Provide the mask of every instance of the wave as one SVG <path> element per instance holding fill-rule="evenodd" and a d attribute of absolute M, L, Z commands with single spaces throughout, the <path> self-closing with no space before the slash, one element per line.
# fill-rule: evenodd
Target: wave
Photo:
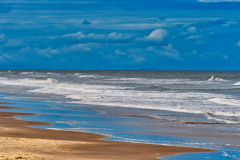
<path fill-rule="evenodd" d="M 214 99 L 209 99 L 209 101 L 220 104 L 230 105 L 235 106 L 240 106 L 240 100 L 233 99 L 227 98 L 212 98 Z"/>
<path fill-rule="evenodd" d="M 237 82 L 232 85 L 240 85 L 240 82 Z"/>
<path fill-rule="evenodd" d="M 32 79 L 28 78 L 15 80 L 13 79 L 9 79 L 1 78 L 0 80 L 0 84 L 15 86 L 22 86 L 37 87 L 42 87 L 47 84 L 55 82 L 59 82 L 55 79 L 50 78 L 43 80 Z"/>
<path fill-rule="evenodd" d="M 50 78 L 49 78 L 44 81 L 51 82 L 58 82 L 58 80 Z"/>
<path fill-rule="evenodd" d="M 98 78 L 100 76 L 96 75 L 87 75 L 80 73 L 77 73 L 73 74 L 77 77 L 82 78 Z"/>
<path fill-rule="evenodd" d="M 212 93 L 190 92 L 165 91 L 164 92 L 160 91 L 152 90 L 138 90 L 134 88 L 130 85 L 114 85 L 107 83 L 102 84 L 100 83 L 71 83 L 68 80 L 63 82 L 56 80 L 60 78 L 55 79 L 51 78 L 37 79 L 31 79 L 27 78 L 23 79 L 5 79 L 0 78 L 0 84 L 4 85 L 33 87 L 35 88 L 28 88 L 27 91 L 35 94 L 50 94 L 61 95 L 68 99 L 72 99 L 72 103 L 85 104 L 98 105 L 116 107 L 123 107 L 145 109 L 164 110 L 169 111 L 189 113 L 200 114 L 207 115 L 207 117 L 214 119 L 218 121 L 222 121 L 228 123 L 235 123 L 240 122 L 239 115 L 240 109 L 235 106 L 240 106 L 240 101 L 230 97 L 226 99 L 226 95 L 216 94 Z M 171 84 L 184 84 L 186 88 L 188 83 L 185 79 L 183 82 L 180 78 L 179 82 L 178 80 L 171 81 Z M 84 75 L 80 73 L 77 73 L 73 76 L 94 76 L 92 75 Z M 161 83 L 162 84 L 169 83 L 168 78 Z M 229 120 L 230 115 L 235 118 Z"/>
<path fill-rule="evenodd" d="M 210 81 L 227 81 L 225 80 L 224 79 L 213 76 L 212 76 L 207 80 Z"/>
<path fill-rule="evenodd" d="M 22 72 L 21 74 L 25 75 L 29 74 L 33 74 L 35 72 Z"/>

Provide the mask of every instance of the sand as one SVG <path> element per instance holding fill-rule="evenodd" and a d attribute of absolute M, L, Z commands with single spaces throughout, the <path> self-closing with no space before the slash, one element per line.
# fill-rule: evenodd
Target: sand
<path fill-rule="evenodd" d="M 115 142 L 103 140 L 102 139 L 107 137 L 101 135 L 88 133 L 55 130 L 39 129 L 33 128 L 28 126 L 50 126 L 51 124 L 47 123 L 18 120 L 13 116 L 23 115 L 27 115 L 31 116 L 33 114 L 21 113 L 0 112 L 0 160 L 28 159 L 29 160 L 72 160 L 76 159 L 87 160 L 106 160 L 110 159 L 115 160 L 155 160 L 159 157 L 172 155 L 189 152 L 213 152 L 213 150 L 205 149 L 182 147 L 177 147 L 160 145 L 156 145 L 135 143 Z M 6 103 L 0 103 L 0 109 L 9 108 Z"/>

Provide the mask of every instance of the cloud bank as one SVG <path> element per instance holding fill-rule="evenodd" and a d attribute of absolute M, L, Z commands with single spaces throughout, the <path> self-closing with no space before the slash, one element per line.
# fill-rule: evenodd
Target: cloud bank
<path fill-rule="evenodd" d="M 158 1 L 154 0 L 142 1 L 130 0 L 126 1 L 96 0 L 92 1 L 66 0 L 56 0 L 52 1 L 40 0 L 0 0 L 0 68 L 5 69 L 93 69 L 137 69 L 144 68 L 189 70 L 190 69 L 207 70 L 211 69 L 218 70 L 218 68 L 235 70 L 240 69 L 240 57 L 238 53 L 240 52 L 240 44 L 239 39 L 240 35 L 239 26 L 240 4 L 240 0 L 164 0 Z"/>
<path fill-rule="evenodd" d="M 240 2 L 240 0 L 199 0 L 199 2 L 203 2 L 207 3 L 214 2 Z"/>

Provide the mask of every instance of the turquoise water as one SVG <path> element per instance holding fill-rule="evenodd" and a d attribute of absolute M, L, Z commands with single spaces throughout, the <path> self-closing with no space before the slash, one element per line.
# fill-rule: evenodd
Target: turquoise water
<path fill-rule="evenodd" d="M 222 151 L 215 153 L 201 153 L 181 154 L 174 156 L 164 157 L 161 159 L 168 160 L 226 160 L 239 159 L 239 151 L 230 151 L 226 152 L 226 150 L 222 150 Z M 230 155 L 227 154 L 229 153 Z"/>

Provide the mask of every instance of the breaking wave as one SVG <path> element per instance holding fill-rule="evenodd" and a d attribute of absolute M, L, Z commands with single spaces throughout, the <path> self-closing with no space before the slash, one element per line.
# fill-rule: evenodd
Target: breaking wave
<path fill-rule="evenodd" d="M 227 81 L 225 80 L 224 79 L 213 76 L 212 76 L 207 80 L 210 81 Z"/>
<path fill-rule="evenodd" d="M 96 78 L 100 76 L 94 75 L 88 75 L 80 73 L 76 73 L 74 74 L 76 77 L 83 78 Z"/>
<path fill-rule="evenodd" d="M 240 85 L 240 82 L 237 82 L 232 85 Z"/>
<path fill-rule="evenodd" d="M 33 74 L 35 72 L 22 72 L 21 74 L 25 75 L 29 74 Z"/>

